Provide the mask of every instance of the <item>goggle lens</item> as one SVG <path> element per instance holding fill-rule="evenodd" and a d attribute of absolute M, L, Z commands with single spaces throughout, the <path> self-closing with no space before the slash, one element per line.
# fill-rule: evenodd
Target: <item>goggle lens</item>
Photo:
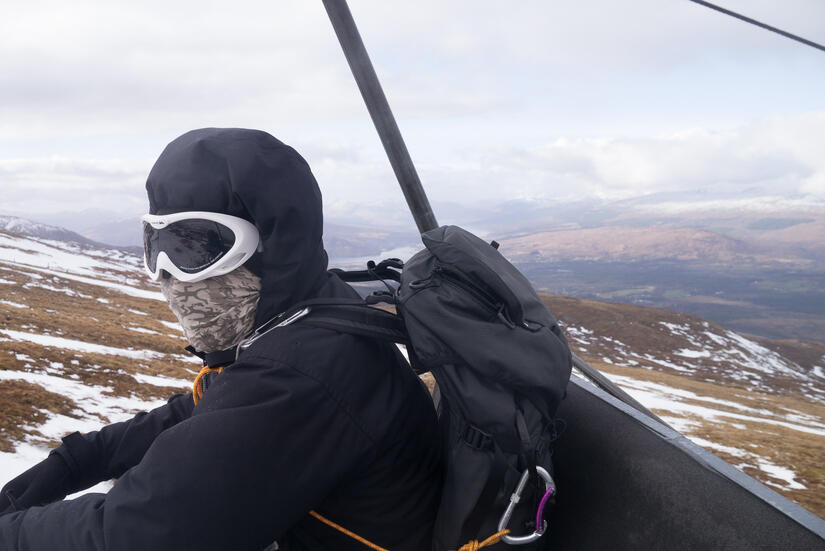
<path fill-rule="evenodd" d="M 198 273 L 215 263 L 231 249 L 235 242 L 235 236 L 231 229 L 217 222 L 201 219 L 187 219 L 172 223 L 158 230 L 144 221 L 144 251 L 147 266 L 153 272 L 157 269 L 157 257 L 161 251 L 165 252 L 171 262 L 183 272 L 191 274 Z"/>

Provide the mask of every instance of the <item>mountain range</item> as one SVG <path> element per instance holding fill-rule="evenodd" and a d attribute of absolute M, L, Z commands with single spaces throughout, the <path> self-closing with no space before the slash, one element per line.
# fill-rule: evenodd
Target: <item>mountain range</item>
<path fill-rule="evenodd" d="M 100 242 L 96 242 L 91 239 L 62 227 L 35 222 L 27 219 L 13 216 L 4 215 L 0 215 L 0 231 L 17 234 L 77 243 L 89 245 L 100 245 Z"/>
<path fill-rule="evenodd" d="M 538 290 L 578 297 L 651 306 L 697 315 L 732 329 L 760 337 L 825 342 L 825 207 L 812 204 L 767 206 L 764 201 L 686 201 L 684 197 L 658 196 L 651 198 L 601 204 L 568 204 L 553 208 L 516 201 L 505 202 L 493 209 L 453 208 L 472 229 L 502 242 L 501 251 L 529 277 Z M 325 243 L 333 266 L 360 266 L 368 260 L 389 256 L 408 257 L 421 246 L 415 231 L 326 221 Z M 116 248 L 139 254 L 139 219 L 122 220 L 104 212 L 90 212 L 56 215 L 56 222 L 86 220 L 88 227 L 97 233 L 85 235 L 54 225 L 8 216 L 0 216 L 0 228 L 41 238 L 65 240 L 88 245 L 100 244 L 89 236 L 132 244 Z"/>
<path fill-rule="evenodd" d="M 540 290 L 570 296 L 658 307 L 699 316 L 731 329 L 761 337 L 825 342 L 825 206 L 814 202 L 710 197 L 663 194 L 623 201 L 551 205 L 513 200 L 485 208 L 447 204 L 438 209 L 453 214 L 457 221 L 485 238 L 500 241 L 502 253 L 515 263 Z M 369 260 L 390 257 L 408 258 L 422 245 L 415 231 L 386 224 L 327 219 L 324 238 L 332 267 L 361 267 Z M 83 234 L 66 237 L 79 242 L 105 241 L 123 250 L 140 253 L 140 225 L 137 217 L 124 219 L 99 210 L 53 215 L 52 223 L 69 223 Z M 25 234 L 48 237 L 37 223 L 10 221 Z"/>

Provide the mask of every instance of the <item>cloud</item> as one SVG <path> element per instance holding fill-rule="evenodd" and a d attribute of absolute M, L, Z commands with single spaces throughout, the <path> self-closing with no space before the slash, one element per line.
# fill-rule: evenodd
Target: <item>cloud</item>
<path fill-rule="evenodd" d="M 70 6 L 59 2 L 36 2 L 1 8 L 7 13 L 0 42 L 0 121 L 0 135 L 23 137 L 47 133 L 107 133 L 217 124 L 260 117 L 261 113 L 278 118 L 333 118 L 351 114 L 359 107 L 356 96 L 333 93 L 352 82 L 320 3 L 294 1 L 277 3 L 240 3 L 229 9 L 211 8 L 201 2 L 183 2 L 172 5 L 155 2 L 101 4 L 94 2 L 76 2 Z"/>
<path fill-rule="evenodd" d="M 627 198 L 664 190 L 709 189 L 823 196 L 825 189 L 822 149 L 825 80 L 820 53 L 687 2 L 642 0 L 565 3 L 530 0 L 514 3 L 472 0 L 400 2 L 357 0 L 350 5 L 432 202 L 493 204 L 504 199 L 547 201 Z M 408 224 L 407 209 L 320 1 L 239 1 L 226 5 L 183 0 L 178 2 L 103 3 L 82 0 L 70 3 L 50 1 L 0 3 L 0 185 L 3 210 L 20 213 L 89 208 L 120 209 L 130 215 L 145 210 L 143 183 L 153 160 L 170 140 L 188 129 L 209 126 L 237 126 L 268 129 L 306 155 L 322 186 L 329 216 Z M 726 6 L 809 37 L 825 36 L 825 4 L 818 0 L 794 0 L 793 6 L 768 0 L 728 0 Z"/>
<path fill-rule="evenodd" d="M 155 135 L 209 125 L 265 127 L 323 121 L 328 123 L 364 117 L 364 110 L 321 3 L 292 0 L 273 2 L 240 1 L 227 5 L 188 1 L 174 2 L 105 3 L 82 1 L 69 3 L 52 1 L 5 3 L 0 10 L 0 139 L 149 132 Z M 550 3 L 536 0 L 515 3 L 426 0 L 407 4 L 373 0 L 353 2 L 352 9 L 394 108 L 406 118 L 530 113 L 554 104 L 564 111 L 575 100 L 596 104 L 639 92 L 637 84 L 653 93 L 707 88 L 705 79 L 680 76 L 685 70 L 712 76 L 724 84 L 732 63 L 738 73 L 749 66 L 758 74 L 772 63 L 792 61 L 803 75 L 811 66 L 806 48 L 687 2 L 663 3 L 657 0 L 634 0 L 627 2 Z M 816 0 L 796 0 L 794 9 L 767 0 L 730 1 L 731 6 L 812 37 L 825 35 L 825 6 Z M 628 89 L 608 96 L 599 93 L 619 86 Z M 763 77 L 777 81 L 773 73 Z"/>
<path fill-rule="evenodd" d="M 3 196 L 2 207 L 4 211 L 15 214 L 59 212 L 67 210 L 82 210 L 100 208 L 123 214 L 131 214 L 144 211 L 146 200 L 143 184 L 151 164 L 130 162 L 114 159 L 82 159 L 62 157 L 0 159 L 0 184 Z"/>
<path fill-rule="evenodd" d="M 442 204 L 464 204 L 476 209 L 489 209 L 502 202 L 516 200 L 543 203 L 567 203 L 579 201 L 613 201 L 667 193 L 702 193 L 712 198 L 785 198 L 789 200 L 825 200 L 825 161 L 819 145 L 825 142 L 825 111 L 793 117 L 773 117 L 729 130 L 693 128 L 670 134 L 639 137 L 561 138 L 543 145 L 527 147 L 467 147 L 458 155 L 426 159 L 418 164 L 419 174 L 432 202 Z M 4 196 L 3 209 L 10 213 L 33 212 L 55 212 L 68 209 L 106 208 L 133 216 L 146 210 L 143 184 L 153 161 L 49 157 L 0 160 L 0 182 Z M 381 150 L 368 150 L 360 143 L 311 142 L 295 144 L 309 162 L 323 192 L 326 216 L 332 220 L 406 227 L 410 222 L 409 213 L 389 164 Z"/>
<path fill-rule="evenodd" d="M 496 148 L 476 156 L 477 163 L 473 169 L 490 186 L 495 178 L 501 183 L 495 188 L 482 187 L 508 196 L 546 200 L 575 200 L 589 197 L 614 200 L 654 193 L 703 190 L 709 193 L 743 193 L 759 195 L 807 195 L 825 197 L 825 160 L 817 144 L 825 143 L 825 111 L 797 117 L 772 118 L 731 130 L 690 129 L 669 135 L 633 138 L 559 139 L 545 145 L 528 148 Z"/>

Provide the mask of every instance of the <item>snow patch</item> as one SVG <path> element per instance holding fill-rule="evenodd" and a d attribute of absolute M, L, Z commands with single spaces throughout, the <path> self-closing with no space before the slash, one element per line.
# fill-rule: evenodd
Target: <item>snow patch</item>
<path fill-rule="evenodd" d="M 709 338 L 713 342 L 718 345 L 722 345 L 727 346 L 729 343 L 725 338 L 715 333 L 710 332 L 706 331 L 702 333 Z"/>
<path fill-rule="evenodd" d="M 104 386 L 86 385 L 79 381 L 42 373 L 37 373 L 13 371 L 0 371 L 0 380 L 20 380 L 38 385 L 49 391 L 62 395 L 74 401 L 78 406 L 80 416 L 93 416 L 99 418 L 94 421 L 99 429 L 101 421 L 108 423 L 130 418 L 134 413 L 157 407 L 166 403 L 163 399 L 146 401 L 133 396 L 125 397 L 108 394 L 113 389 Z M 68 427 L 66 431 L 71 432 L 78 429 Z M 76 421 L 82 423 L 86 421 L 79 417 Z M 72 420 L 72 427 L 76 426 Z"/>
<path fill-rule="evenodd" d="M 729 353 L 739 357 L 739 363 L 743 364 L 743 367 L 752 369 L 767 374 L 773 374 L 780 373 L 794 377 L 799 377 L 800 373 L 794 369 L 778 354 L 759 344 L 733 332 L 727 332 L 726 336 L 735 343 L 736 348 L 730 348 Z"/>
<path fill-rule="evenodd" d="M 708 358 L 711 356 L 711 352 L 707 350 L 696 350 L 682 349 L 674 352 L 674 354 L 690 358 Z"/>
<path fill-rule="evenodd" d="M 696 370 L 698 368 L 696 366 L 675 364 L 666 360 L 660 359 L 653 356 L 651 354 L 639 355 L 633 354 L 636 356 L 646 360 L 677 371 L 682 372 L 691 372 Z"/>
<path fill-rule="evenodd" d="M 148 360 L 157 359 L 165 356 L 164 354 L 150 350 L 140 350 L 124 349 L 47 335 L 10 330 L 0 329 L 1 333 L 15 340 L 31 342 L 46 347 L 74 350 L 81 352 L 123 356 L 135 359 L 141 359 Z"/>
<path fill-rule="evenodd" d="M 65 250 L 70 248 L 67 243 L 55 242 L 59 246 L 54 246 L 47 241 L 31 238 L 16 237 L 0 234 L 0 260 L 14 264 L 45 268 L 58 268 L 65 271 L 71 271 L 92 276 L 98 275 L 96 271 L 110 269 L 114 267 L 111 263 L 103 262 L 90 256 L 73 251 Z"/>
<path fill-rule="evenodd" d="M 159 322 L 168 328 L 180 332 L 178 333 L 182 333 L 182 329 L 180 325 L 178 323 L 174 322 L 170 322 L 162 320 L 158 320 Z"/>
<path fill-rule="evenodd" d="M 85 490 L 70 495 L 65 498 L 67 500 L 71 500 L 81 496 L 85 494 L 92 493 L 108 493 L 114 485 L 114 481 L 105 481 L 100 483 Z"/>
<path fill-rule="evenodd" d="M 761 457 L 758 462 L 758 468 L 770 476 L 783 481 L 784 485 L 775 483 L 767 480 L 767 484 L 786 489 L 793 490 L 804 490 L 808 488 L 796 480 L 796 473 L 791 469 L 774 464 Z"/>
<path fill-rule="evenodd" d="M 79 408 L 75 410 L 76 417 L 49 413 L 50 419 L 37 429 L 45 437 L 44 441 L 56 440 L 68 433 L 78 430 L 83 431 L 96 430 L 104 424 L 129 419 L 136 413 L 164 405 L 165 400 L 143 400 L 133 396 L 127 397 L 109 395 L 111 387 L 87 385 L 79 381 L 48 374 L 12 371 L 0 371 L 0 380 L 19 380 L 38 385 L 51 392 L 59 394 L 75 402 Z"/>
<path fill-rule="evenodd" d="M 679 336 L 688 337 L 692 337 L 693 333 L 690 326 L 682 324 L 676 324 L 668 322 L 659 322 L 659 324 L 665 327 L 673 334 Z"/>
<path fill-rule="evenodd" d="M 141 327 L 137 327 L 129 326 L 130 327 L 125 327 L 129 330 L 141 333 L 155 335 L 162 335 L 159 332 Z"/>
<path fill-rule="evenodd" d="M 142 298 L 166 302 L 161 292 L 150 291 L 131 286 L 124 283 L 116 283 L 109 281 L 65 273 L 44 269 L 38 269 L 43 273 L 59 276 L 70 280 L 111 289 L 115 290 L 127 295 Z"/>
<path fill-rule="evenodd" d="M 146 375 L 144 374 L 137 373 L 131 375 L 140 383 L 161 387 L 168 387 L 189 388 L 192 386 L 192 382 L 187 380 L 170 378 L 161 376 Z"/>
<path fill-rule="evenodd" d="M 780 426 L 805 433 L 825 436 L 825 424 L 813 421 L 804 423 L 800 421 L 796 423 L 786 422 L 784 416 L 780 419 L 771 418 L 775 415 L 768 410 L 757 410 L 736 403 L 698 395 L 688 391 L 673 388 L 658 384 L 606 373 L 605 375 L 618 384 L 634 398 L 651 410 L 667 411 L 673 414 L 698 417 L 707 421 L 718 421 L 723 417 L 727 423 L 729 419 L 741 421 L 748 421 Z M 732 407 L 744 412 L 740 413 L 731 412 L 713 408 L 708 406 L 684 403 L 681 399 L 687 399 Z M 743 413 L 753 413 L 747 416 Z"/>
<path fill-rule="evenodd" d="M 79 407 L 74 412 L 74 417 L 46 412 L 49 417 L 45 423 L 34 429 L 41 434 L 30 436 L 27 441 L 17 444 L 13 453 L 0 452 L 0 486 L 35 464 L 45 459 L 49 451 L 46 445 L 72 432 L 97 430 L 107 424 L 128 419 L 138 412 L 151 410 L 164 404 L 165 400 L 144 400 L 134 397 L 123 397 L 106 394 L 112 389 L 108 387 L 86 385 L 79 381 L 47 374 L 10 371 L 0 371 L 0 380 L 20 380 L 38 385 L 49 391 L 65 396 L 75 402 Z M 86 491 L 107 491 L 108 485 L 99 486 Z"/>
<path fill-rule="evenodd" d="M 745 457 L 749 455 L 749 452 L 733 447 L 720 444 L 697 437 L 687 437 L 692 441 L 702 447 L 708 449 L 723 452 L 736 457 Z"/>
<path fill-rule="evenodd" d="M 29 282 L 22 287 L 27 288 L 35 287 L 41 289 L 65 294 L 69 296 L 76 297 L 85 298 L 89 299 L 94 297 L 90 295 L 85 294 L 66 287 L 56 287 L 38 282 Z"/>
<path fill-rule="evenodd" d="M 663 421 L 679 432 L 684 434 L 696 429 L 701 428 L 701 423 L 686 418 L 669 416 L 659 416 Z"/>
<path fill-rule="evenodd" d="M 593 339 L 591 337 L 593 332 L 583 327 L 569 326 L 563 326 L 564 333 L 574 342 L 581 345 L 589 345 L 593 343 Z"/>

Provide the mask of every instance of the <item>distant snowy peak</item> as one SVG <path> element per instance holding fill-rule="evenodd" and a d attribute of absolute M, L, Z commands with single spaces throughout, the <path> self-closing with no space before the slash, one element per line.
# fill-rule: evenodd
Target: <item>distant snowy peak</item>
<path fill-rule="evenodd" d="M 4 215 L 0 215 L 0 231 L 33 237 L 78 243 L 86 245 L 99 245 L 99 244 L 77 233 L 64 228 L 36 222 L 26 219 L 13 216 Z"/>

